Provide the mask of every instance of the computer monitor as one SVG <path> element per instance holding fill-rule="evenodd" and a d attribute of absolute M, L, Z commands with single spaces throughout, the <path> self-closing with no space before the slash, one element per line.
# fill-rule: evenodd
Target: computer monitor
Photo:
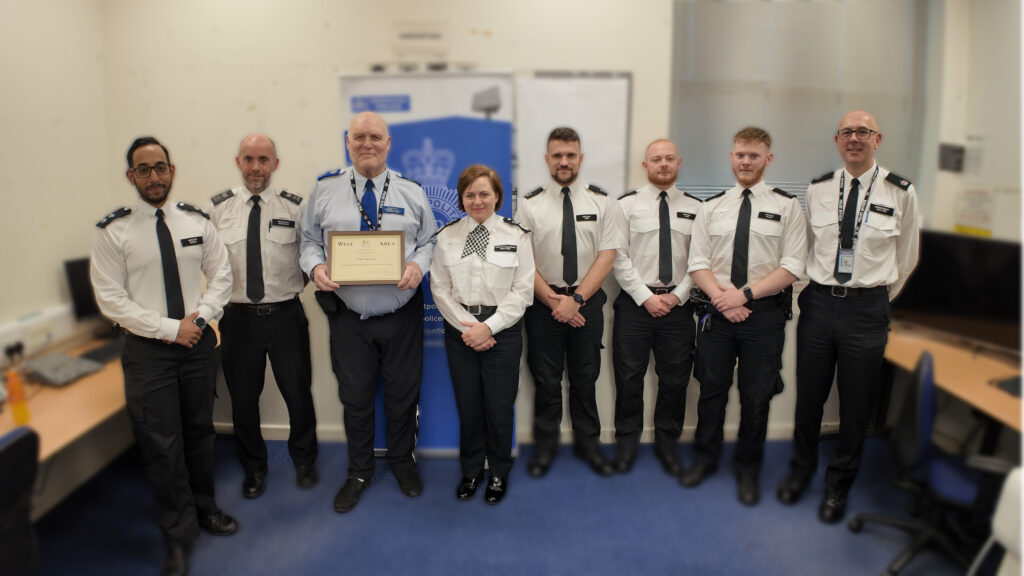
<path fill-rule="evenodd" d="M 79 321 L 99 316 L 100 312 L 94 294 L 90 278 L 90 261 L 88 257 L 64 261 L 64 267 L 69 287 L 74 316 Z"/>

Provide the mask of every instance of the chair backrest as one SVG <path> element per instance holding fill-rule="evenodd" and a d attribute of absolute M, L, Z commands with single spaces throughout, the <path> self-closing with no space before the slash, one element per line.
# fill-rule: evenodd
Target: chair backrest
<path fill-rule="evenodd" d="M 921 476 L 923 466 L 931 449 L 932 433 L 935 414 L 935 393 L 933 357 L 927 351 L 922 353 L 914 372 L 912 385 L 907 388 L 899 418 L 891 437 L 899 468 L 905 475 L 916 478 Z"/>
<path fill-rule="evenodd" d="M 0 438 L 0 565 L 5 575 L 18 576 L 34 574 L 38 557 L 36 541 L 30 517 L 31 499 L 38 466 L 39 438 L 35 431 L 25 426 L 14 430 Z"/>

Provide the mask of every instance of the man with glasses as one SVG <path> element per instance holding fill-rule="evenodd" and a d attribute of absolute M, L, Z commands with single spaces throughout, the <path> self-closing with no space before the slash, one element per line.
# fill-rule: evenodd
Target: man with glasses
<path fill-rule="evenodd" d="M 317 453 L 316 421 L 311 390 L 311 365 L 308 323 L 299 296 L 307 282 L 299 266 L 299 246 L 297 226 L 304 205 L 301 197 L 271 186 L 271 179 L 279 164 L 274 142 L 263 134 L 252 134 L 242 139 L 235 161 L 245 184 L 215 195 L 211 200 L 210 215 L 228 250 L 233 277 L 233 286 L 230 301 L 219 324 L 223 350 L 222 365 L 231 400 L 235 448 L 245 474 L 241 494 L 248 499 L 259 497 L 265 490 L 268 467 L 267 449 L 260 430 L 260 398 L 265 382 L 266 361 L 269 355 L 275 379 L 288 411 L 290 429 L 288 448 L 299 488 L 311 488 L 319 480 L 315 464 Z"/>
<path fill-rule="evenodd" d="M 799 296 L 800 316 L 797 329 L 797 395 L 793 455 L 788 476 L 778 488 L 777 498 L 788 505 L 797 501 L 816 471 L 823 409 L 835 378 L 840 396 L 840 427 L 838 444 L 825 473 L 826 494 L 817 512 L 822 523 L 837 523 L 843 518 L 848 494 L 859 467 L 864 440 L 874 401 L 879 396 L 882 364 L 887 340 L 890 301 L 899 293 L 918 261 L 919 219 L 916 190 L 908 180 L 876 164 L 875 154 L 883 138 L 876 120 L 869 112 L 855 110 L 842 117 L 833 139 L 845 166 L 813 180 L 807 191 L 806 206 L 810 232 L 806 270 L 810 283 Z"/>
<path fill-rule="evenodd" d="M 200 528 L 216 535 L 232 535 L 238 528 L 237 522 L 219 509 L 214 498 L 213 453 L 215 434 L 211 416 L 217 368 L 217 337 L 206 321 L 219 318 L 231 291 L 231 273 L 227 252 L 207 214 L 187 203 L 167 203 L 175 173 L 166 148 L 153 137 L 136 138 L 127 152 L 127 178 L 141 197 L 132 207 L 119 208 L 100 221 L 92 253 L 91 278 L 100 311 L 123 328 L 127 335 L 122 360 L 127 408 L 148 476 L 155 491 L 158 518 L 167 546 L 163 575 L 187 574 L 188 556 Z M 206 277 L 206 292 L 201 290 L 201 275 Z"/>

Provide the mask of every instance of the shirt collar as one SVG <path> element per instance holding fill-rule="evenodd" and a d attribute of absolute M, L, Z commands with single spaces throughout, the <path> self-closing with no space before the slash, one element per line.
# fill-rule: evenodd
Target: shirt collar
<path fill-rule="evenodd" d="M 572 197 L 577 195 L 584 188 L 579 177 L 577 177 L 575 181 L 567 186 L 570 188 L 570 196 Z M 550 183 L 551 189 L 561 196 L 561 189 L 566 186 L 558 182 L 551 178 Z"/>
<path fill-rule="evenodd" d="M 162 209 L 166 215 L 170 211 L 168 210 L 176 204 L 168 199 L 161 207 L 157 207 L 147 202 L 141 198 L 138 198 L 133 207 L 133 212 L 146 215 L 155 219 L 157 209 Z"/>
<path fill-rule="evenodd" d="M 386 166 L 384 170 L 372 179 L 375 193 L 379 199 L 385 181 L 388 177 L 390 170 Z M 355 178 L 357 195 L 361 198 L 365 188 L 365 184 L 368 179 L 360 174 L 353 166 L 352 168 Z"/>
<path fill-rule="evenodd" d="M 870 184 L 870 180 L 877 166 L 877 160 L 866 171 L 857 178 L 860 182 L 862 188 Z M 852 181 L 854 177 L 844 165 L 843 172 L 843 176 L 844 176 L 848 186 L 852 185 Z"/>

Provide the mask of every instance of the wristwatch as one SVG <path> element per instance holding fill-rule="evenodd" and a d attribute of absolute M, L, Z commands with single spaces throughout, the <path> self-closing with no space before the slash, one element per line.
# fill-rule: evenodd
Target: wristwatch
<path fill-rule="evenodd" d="M 748 303 L 753 301 L 754 299 L 752 291 L 750 287 L 745 287 L 743 290 L 744 295 L 746 296 L 747 302 Z"/>
<path fill-rule="evenodd" d="M 573 295 L 573 300 L 582 307 L 585 303 L 585 301 L 581 294 L 575 293 Z"/>
<path fill-rule="evenodd" d="M 200 317 L 196 317 L 193 321 L 194 325 L 198 327 L 202 332 L 207 326 L 207 322 L 204 318 Z"/>

